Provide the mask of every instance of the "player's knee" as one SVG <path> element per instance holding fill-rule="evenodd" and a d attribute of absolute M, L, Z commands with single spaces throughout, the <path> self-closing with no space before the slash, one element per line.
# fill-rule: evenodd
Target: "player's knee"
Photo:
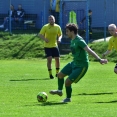
<path fill-rule="evenodd" d="M 61 79 L 65 77 L 66 75 L 61 72 L 60 71 L 57 75 L 57 77 Z"/>
<path fill-rule="evenodd" d="M 117 75 L 117 68 L 114 68 L 114 71 Z"/>
<path fill-rule="evenodd" d="M 65 82 L 65 86 L 70 86 L 72 83 L 68 77 Z"/>
<path fill-rule="evenodd" d="M 60 71 L 57 75 L 57 77 L 61 79 L 62 78 L 64 77 L 62 75 Z"/>

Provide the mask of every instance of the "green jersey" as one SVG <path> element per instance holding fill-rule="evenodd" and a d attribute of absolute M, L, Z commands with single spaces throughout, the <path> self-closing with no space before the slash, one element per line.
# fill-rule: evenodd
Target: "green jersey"
<path fill-rule="evenodd" d="M 87 46 L 86 42 L 83 40 L 83 38 L 78 35 L 77 35 L 75 39 L 71 40 L 71 45 L 70 46 L 72 53 L 74 65 L 81 67 L 87 66 L 89 61 L 88 56 L 88 54 L 83 48 Z"/>

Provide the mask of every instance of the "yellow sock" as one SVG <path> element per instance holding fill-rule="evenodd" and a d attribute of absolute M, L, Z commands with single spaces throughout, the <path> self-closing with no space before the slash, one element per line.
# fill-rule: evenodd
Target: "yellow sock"
<path fill-rule="evenodd" d="M 56 74 L 60 73 L 59 72 L 59 69 L 61 68 L 56 68 Z"/>
<path fill-rule="evenodd" d="M 48 69 L 49 75 L 52 75 L 52 69 Z"/>

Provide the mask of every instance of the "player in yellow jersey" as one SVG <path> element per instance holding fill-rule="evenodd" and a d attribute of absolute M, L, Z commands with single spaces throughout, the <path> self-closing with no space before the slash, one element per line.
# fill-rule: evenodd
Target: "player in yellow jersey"
<path fill-rule="evenodd" d="M 112 36 L 109 40 L 108 48 L 106 52 L 104 52 L 102 56 L 103 56 L 104 59 L 105 57 L 105 56 L 109 54 L 112 50 L 113 49 L 115 49 L 117 52 L 117 28 L 115 24 L 111 24 L 108 26 L 108 30 L 109 32 Z M 117 75 L 117 65 L 116 63 L 114 70 L 114 71 Z"/>
<path fill-rule="evenodd" d="M 59 58 L 60 56 L 58 47 L 57 43 L 59 43 L 61 41 L 62 35 L 61 27 L 59 25 L 55 24 L 55 20 L 54 16 L 50 15 L 48 19 L 49 23 L 44 25 L 41 30 L 39 34 L 38 34 L 40 38 L 44 40 L 45 41 L 44 44 L 44 48 L 47 59 L 47 67 L 49 72 L 49 76 L 51 80 L 52 79 L 54 78 L 52 74 L 52 65 L 51 67 L 52 62 L 52 58 L 55 58 L 56 74 L 56 77 L 58 73 L 60 68 L 60 62 Z"/>

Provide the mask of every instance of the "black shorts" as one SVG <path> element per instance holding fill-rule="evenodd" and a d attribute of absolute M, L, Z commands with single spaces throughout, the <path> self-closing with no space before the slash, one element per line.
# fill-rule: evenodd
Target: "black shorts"
<path fill-rule="evenodd" d="M 47 57 L 51 57 L 49 56 L 56 57 L 60 57 L 60 55 L 58 47 L 55 47 L 51 48 L 44 48 L 46 56 Z"/>

